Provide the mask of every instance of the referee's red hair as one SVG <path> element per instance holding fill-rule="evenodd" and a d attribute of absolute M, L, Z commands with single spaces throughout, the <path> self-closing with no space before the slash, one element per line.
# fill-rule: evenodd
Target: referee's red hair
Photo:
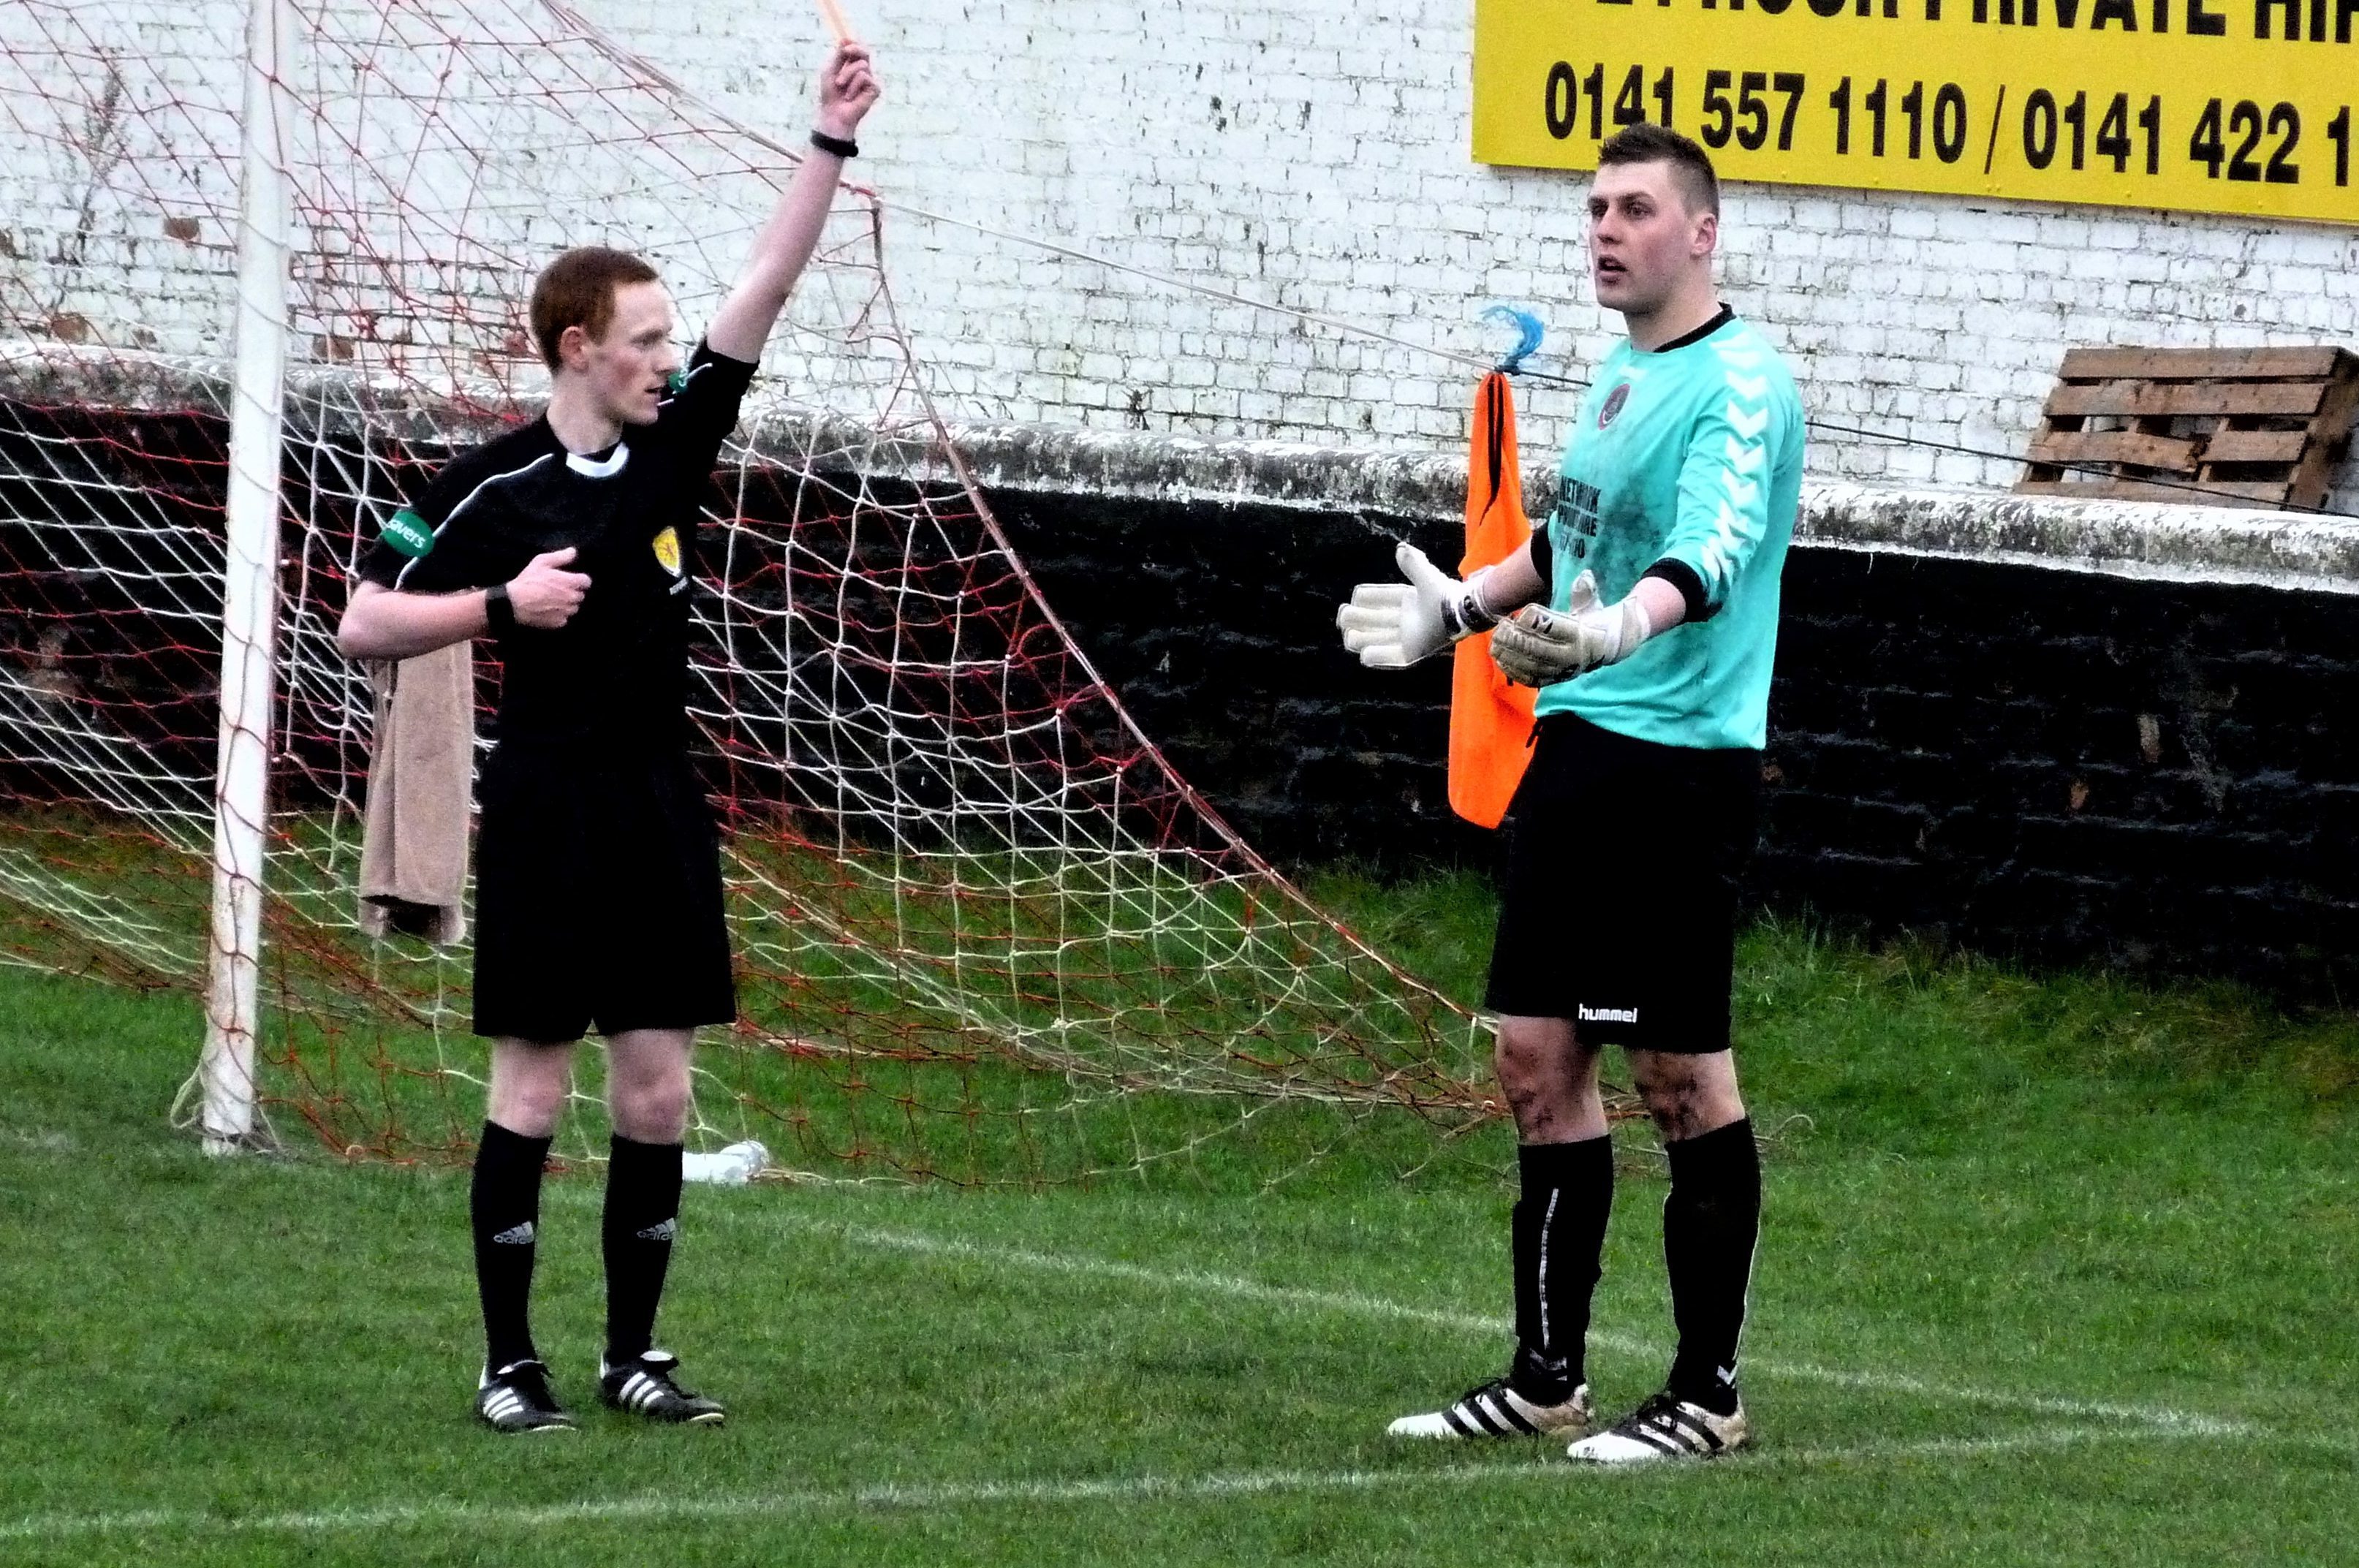
<path fill-rule="evenodd" d="M 567 328 L 579 326 L 592 341 L 600 340 L 614 318 L 615 289 L 625 285 L 659 280 L 656 268 L 636 256 L 603 246 L 582 246 L 566 251 L 546 267 L 536 281 L 529 304 L 530 323 L 537 345 L 551 372 L 560 368 L 560 344 Z"/>

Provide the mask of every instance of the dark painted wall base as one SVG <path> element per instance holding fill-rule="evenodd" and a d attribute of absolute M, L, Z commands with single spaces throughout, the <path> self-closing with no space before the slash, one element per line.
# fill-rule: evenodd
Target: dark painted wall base
<path fill-rule="evenodd" d="M 1755 885 L 1769 906 L 1888 931 L 1905 929 L 2037 961 L 2235 976 L 2309 997 L 2359 996 L 2359 605 L 2343 597 L 2245 587 L 2196 587 L 1969 562 L 1809 549 L 1791 557 L 1765 778 L 1769 787 Z M 1444 564 L 1455 563 L 1456 529 L 1401 517 L 1000 492 L 993 504 L 1053 605 L 1147 731 L 1255 844 L 1283 863 L 1356 857 L 1385 866 L 1489 863 L 1492 835 L 1457 821 L 1445 805 L 1446 663 L 1390 675 L 1366 671 L 1341 650 L 1332 615 L 1354 581 L 1389 579 L 1392 539 L 1411 538 Z"/>

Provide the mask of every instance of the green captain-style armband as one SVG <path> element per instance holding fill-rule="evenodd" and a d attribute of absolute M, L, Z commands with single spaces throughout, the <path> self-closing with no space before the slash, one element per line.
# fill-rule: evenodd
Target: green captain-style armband
<path fill-rule="evenodd" d="M 397 511 L 383 526 L 380 536 L 385 542 L 400 553 L 412 559 L 421 558 L 429 552 L 434 543 L 434 531 L 413 511 L 404 508 Z"/>

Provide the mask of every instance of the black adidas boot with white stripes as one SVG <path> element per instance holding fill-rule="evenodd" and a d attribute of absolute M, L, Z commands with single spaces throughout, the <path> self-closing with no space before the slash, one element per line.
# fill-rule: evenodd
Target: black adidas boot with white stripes
<path fill-rule="evenodd" d="M 549 1383 L 548 1367 L 538 1360 L 524 1360 L 506 1365 L 495 1372 L 486 1367 L 480 1378 L 475 1411 L 478 1418 L 495 1431 L 508 1434 L 575 1430 L 576 1421 L 560 1405 Z"/>
<path fill-rule="evenodd" d="M 614 1364 L 602 1359 L 600 1398 L 608 1407 L 657 1422 L 677 1424 L 720 1424 L 725 1421 L 725 1409 L 719 1402 L 680 1387 L 674 1378 L 679 1365 L 678 1358 L 668 1351 L 651 1348 L 638 1356 Z"/>

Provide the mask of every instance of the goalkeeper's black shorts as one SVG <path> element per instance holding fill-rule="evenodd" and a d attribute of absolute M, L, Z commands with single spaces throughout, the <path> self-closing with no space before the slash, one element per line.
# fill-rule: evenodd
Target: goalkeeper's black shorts
<path fill-rule="evenodd" d="M 1533 757 L 1503 822 L 1502 903 L 1484 1005 L 1496 1014 L 1571 1019 L 1580 1041 L 1679 1053 L 1715 1053 L 1730 1044 L 1730 998 L 1739 880 L 1757 837 L 1761 756 L 1756 750 L 1681 748 L 1625 737 L 1564 713 L 1538 723 Z"/>
<path fill-rule="evenodd" d="M 646 751 L 578 744 L 503 740 L 483 768 L 478 840 L 473 1028 L 477 1034 L 549 1042 L 577 1040 L 593 1024 L 603 1036 L 635 1029 L 682 1029 L 733 1021 L 736 1010 L 715 827 L 710 806 L 683 753 L 661 745 Z"/>

